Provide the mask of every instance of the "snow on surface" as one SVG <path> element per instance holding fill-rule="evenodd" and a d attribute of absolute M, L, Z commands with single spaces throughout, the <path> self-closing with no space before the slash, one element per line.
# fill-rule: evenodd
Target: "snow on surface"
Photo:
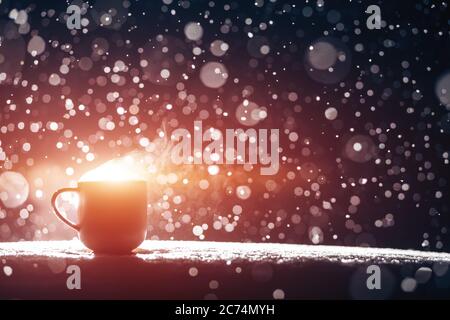
<path fill-rule="evenodd" d="M 269 243 L 254 243 L 191 241 L 158 241 L 146 240 L 135 252 L 135 256 L 143 261 L 152 262 L 171 261 L 175 262 L 190 261 L 212 262 L 231 261 L 237 260 L 255 262 L 289 263 L 315 261 L 328 262 L 344 264 L 367 264 L 371 263 L 394 264 L 400 264 L 409 263 L 422 264 L 438 262 L 450 263 L 450 254 L 446 253 L 380 248 L 347 247 L 341 246 L 323 246 Z M 94 253 L 87 249 L 77 240 L 70 241 L 37 241 L 0 243 L 0 258 L 46 258 L 91 259 L 95 257 Z"/>

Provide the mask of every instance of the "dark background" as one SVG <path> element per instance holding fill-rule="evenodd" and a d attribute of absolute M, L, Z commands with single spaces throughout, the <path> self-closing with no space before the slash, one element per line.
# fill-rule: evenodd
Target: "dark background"
<path fill-rule="evenodd" d="M 193 226 L 206 224 L 205 240 L 339 244 L 449 251 L 448 168 L 443 154 L 449 151 L 448 109 L 440 103 L 435 91 L 437 80 L 449 72 L 449 16 L 446 2 L 416 1 L 293 1 L 217 1 L 93 1 L 84 16 L 90 21 L 85 32 L 67 30 L 65 23 L 67 3 L 60 1 L 3 1 L 0 5 L 0 35 L 3 40 L 0 51 L 7 59 L 0 66 L 0 71 L 9 75 L 0 85 L 0 141 L 6 160 L 0 162 L 0 171 L 20 172 L 29 182 L 30 195 L 25 203 L 14 209 L 1 204 L 0 241 L 68 239 L 76 235 L 60 223 L 50 211 L 49 200 L 55 189 L 72 183 L 85 172 L 106 161 L 137 149 L 142 135 L 156 141 L 159 128 L 191 127 L 203 109 L 210 113 L 203 123 L 220 129 L 245 127 L 235 117 L 236 110 L 245 98 L 267 109 L 268 117 L 254 128 L 279 128 L 281 135 L 281 169 L 276 176 L 260 176 L 258 169 L 248 172 L 240 166 L 222 167 L 218 176 L 209 176 L 205 166 L 167 167 L 164 172 L 174 172 L 181 178 L 171 186 L 151 184 L 148 237 L 155 239 L 199 239 L 192 232 Z M 348 61 L 336 69 L 337 81 L 329 74 L 321 75 L 321 82 L 311 75 L 307 54 L 310 46 L 320 40 L 333 44 L 346 54 Z M 219 90 L 207 87 L 198 79 L 201 66 L 210 61 L 220 62 L 228 69 L 229 79 Z M 383 26 L 381 30 L 367 30 L 365 10 L 372 3 L 381 7 Z M 152 67 L 167 66 L 172 75 L 163 82 L 153 68 L 149 74 L 141 67 L 138 49 L 143 47 Z M 368 143 L 363 152 L 371 154 L 370 160 L 360 163 L 348 154 L 347 143 L 360 140 Z M 213 229 L 213 223 L 226 217 L 232 222 L 234 205 L 243 207 L 232 233 Z M 128 66 L 127 72 L 119 72 L 124 85 L 113 84 L 103 70 L 106 65 L 112 67 L 118 59 Z M 138 97 L 139 125 L 129 125 L 129 113 L 121 117 L 115 110 L 119 105 L 128 110 Z M 187 40 L 183 30 L 192 21 L 201 22 L 204 36 L 198 41 Z M 27 45 L 33 35 L 39 35 L 46 43 L 45 51 L 34 58 L 27 51 Z M 29 31 L 20 33 L 19 25 L 7 16 L 14 9 L 27 11 Z M 96 17 L 106 9 L 118 9 L 113 26 L 100 26 Z M 222 40 L 229 45 L 228 53 L 218 58 L 208 50 L 213 40 Z M 78 111 L 75 116 L 64 118 L 66 98 L 72 99 L 76 107 L 82 103 L 90 114 Z M 248 200 L 239 199 L 234 192 L 238 185 L 248 185 L 253 192 Z M 99 119 L 107 116 L 117 124 L 113 132 L 99 129 Z M 89 163 L 75 141 L 85 141 L 96 159 Z M 91 70 L 80 70 L 79 60 L 86 56 L 93 61 Z M 323 114 L 330 106 L 338 109 L 338 117 L 331 122 Z M 54 72 L 63 79 L 57 87 L 50 85 L 48 79 Z M 162 55 L 157 36 L 161 34 L 170 53 Z M 70 58 L 69 74 L 60 74 L 63 58 Z M 43 127 L 36 133 L 29 131 L 30 123 L 41 121 Z M 33 208 L 26 219 L 20 217 L 20 210 L 31 204 Z M 96 54 L 95 43 L 108 44 L 104 54 Z M 210 182 L 209 190 L 199 190 L 198 183 L 203 178 Z M 114 90 L 121 98 L 110 103 L 105 96 Z M 169 209 L 157 207 L 164 195 L 168 195 Z M 45 130 L 49 121 L 59 122 L 58 131 Z M 172 52 L 183 53 L 183 62 L 174 62 Z M 336 200 L 331 210 L 323 209 L 323 201 Z M 268 54 L 257 53 L 262 44 L 271 47 Z M 174 195 L 184 196 L 181 205 L 171 202 Z M 360 198 L 359 204 L 349 209 L 353 196 Z M 298 141 L 289 141 L 289 132 L 298 133 Z M 64 172 L 70 165 L 76 173 L 69 177 Z M 91 141 L 91 135 L 104 135 L 104 140 Z M 98 76 L 106 76 L 106 86 L 99 85 Z M 215 113 L 218 107 L 229 113 L 228 117 Z M 186 186 L 179 181 L 186 176 L 193 183 Z M 190 99 L 180 99 L 179 91 L 185 91 Z M 33 147 L 25 153 L 22 145 L 27 142 Z M 131 80 L 138 75 L 143 89 Z M 69 139 L 63 135 L 67 128 L 74 134 Z M 197 56 L 192 52 L 196 46 L 204 51 Z M 320 192 L 304 193 L 318 185 Z M 296 196 L 294 188 L 302 188 L 303 194 Z M 364 186 L 358 182 L 362 177 L 369 180 Z M 175 105 L 171 111 L 165 108 L 167 102 Z M 38 189 L 43 191 L 43 198 L 35 197 Z M 181 218 L 185 213 L 191 218 L 187 223 Z M 64 148 L 56 149 L 56 142 L 63 142 Z M 233 172 L 232 178 L 226 177 L 226 169 Z M 191 108 L 189 114 L 182 113 L 185 106 Z M 31 96 L 34 102 L 27 104 L 26 98 Z M 318 233 L 319 242 L 312 241 Z M 17 128 L 24 121 L 24 129 Z"/>

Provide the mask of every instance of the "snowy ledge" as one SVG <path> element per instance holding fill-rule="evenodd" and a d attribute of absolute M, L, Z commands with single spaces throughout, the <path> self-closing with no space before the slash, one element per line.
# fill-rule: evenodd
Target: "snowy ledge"
<path fill-rule="evenodd" d="M 266 243 L 211 242 L 203 241 L 158 241 L 146 240 L 135 252 L 135 257 L 147 262 L 178 261 L 228 262 L 237 261 L 283 263 L 291 263 L 311 261 L 320 261 L 349 264 L 353 263 L 366 264 L 374 263 L 379 264 L 396 264 L 413 263 L 418 264 L 438 262 L 450 263 L 450 253 L 444 253 L 394 249 L 335 246 L 321 246 L 288 244 Z M 0 258 L 20 258 L 27 259 L 40 258 L 91 259 L 97 256 L 86 248 L 77 240 L 70 241 L 45 241 L 0 243 Z"/>
<path fill-rule="evenodd" d="M 0 243 L 0 299 L 120 299 L 270 299 L 281 296 L 287 299 L 350 299 L 429 298 L 450 298 L 450 254 L 406 250 L 333 246 L 321 246 L 265 243 L 205 242 L 195 241 L 145 241 L 134 254 L 118 256 L 94 254 L 79 242 L 75 241 L 52 241 Z M 369 290 L 367 286 L 368 266 L 377 264 L 381 271 L 381 290 Z M 81 271 L 81 290 L 68 289 L 67 282 L 70 275 L 69 266 L 77 265 Z"/>

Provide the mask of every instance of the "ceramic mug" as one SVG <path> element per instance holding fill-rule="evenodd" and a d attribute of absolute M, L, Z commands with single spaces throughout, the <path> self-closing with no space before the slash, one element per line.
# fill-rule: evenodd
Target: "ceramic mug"
<path fill-rule="evenodd" d="M 51 202 L 56 215 L 66 224 L 78 231 L 80 239 L 87 247 L 95 252 L 118 254 L 128 253 L 139 246 L 146 239 L 147 225 L 147 187 L 145 181 L 92 181 L 87 182 L 79 182 L 77 188 L 63 188 L 55 192 L 52 197 Z M 57 197 L 63 192 L 75 192 L 79 194 L 78 223 L 70 221 L 58 211 L 56 204 Z"/>

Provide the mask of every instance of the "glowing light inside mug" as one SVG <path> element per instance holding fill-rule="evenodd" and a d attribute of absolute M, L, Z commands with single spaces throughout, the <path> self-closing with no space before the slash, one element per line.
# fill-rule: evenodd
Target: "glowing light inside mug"
<path fill-rule="evenodd" d="M 123 181 L 138 180 L 145 181 L 145 174 L 142 167 L 142 164 L 131 156 L 126 156 L 121 158 L 111 160 L 90 171 L 86 172 L 79 180 L 80 182 L 99 181 L 105 181 L 118 182 Z"/>

